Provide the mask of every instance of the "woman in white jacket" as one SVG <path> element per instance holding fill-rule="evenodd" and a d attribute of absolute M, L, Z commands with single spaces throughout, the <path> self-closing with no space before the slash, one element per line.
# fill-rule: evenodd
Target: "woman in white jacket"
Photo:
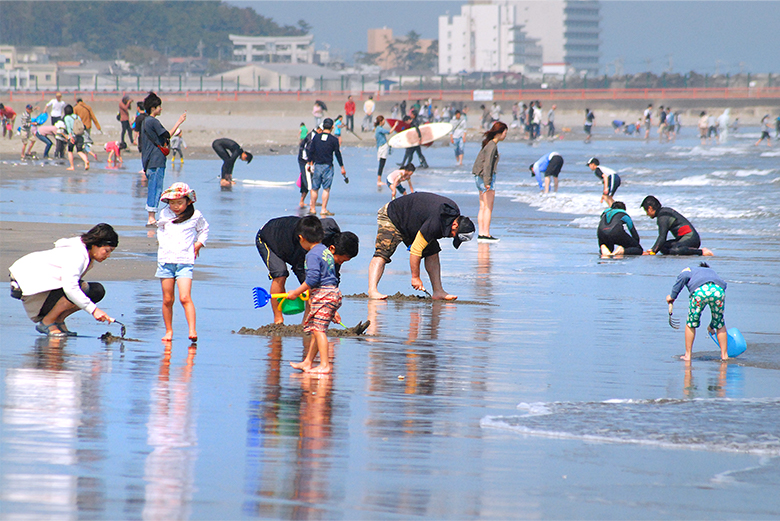
<path fill-rule="evenodd" d="M 93 265 L 93 261 L 104 262 L 118 245 L 118 235 L 110 225 L 101 223 L 79 237 L 58 239 L 53 249 L 31 253 L 19 259 L 10 267 L 12 296 L 21 299 L 29 318 L 36 323 L 37 332 L 54 337 L 76 336 L 65 327 L 64 319 L 80 309 L 89 312 L 96 320 L 112 322 L 112 318 L 96 306 L 106 293 L 102 284 L 95 282 L 85 282 L 80 279 Z"/>

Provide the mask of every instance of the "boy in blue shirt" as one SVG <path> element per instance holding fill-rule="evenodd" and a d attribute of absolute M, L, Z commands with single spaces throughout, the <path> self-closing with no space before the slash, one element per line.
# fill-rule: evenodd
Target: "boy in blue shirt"
<path fill-rule="evenodd" d="M 309 302 L 310 310 L 304 321 L 304 331 L 311 334 L 305 359 L 299 363 L 291 363 L 292 367 L 308 373 L 324 374 L 332 372 L 330 362 L 327 330 L 331 321 L 337 323 L 342 322 L 337 310 L 342 304 L 342 296 L 338 286 L 340 280 L 335 267 L 358 255 L 358 237 L 350 232 L 342 233 L 334 245 L 327 248 L 322 242 L 324 233 L 321 221 L 315 216 L 306 216 L 299 221 L 296 230 L 301 246 L 307 251 L 305 262 L 306 277 L 304 282 L 296 289 L 288 293 L 288 299 L 295 299 L 309 289 L 310 294 Z M 320 366 L 312 367 L 313 362 L 318 352 L 320 356 Z"/>

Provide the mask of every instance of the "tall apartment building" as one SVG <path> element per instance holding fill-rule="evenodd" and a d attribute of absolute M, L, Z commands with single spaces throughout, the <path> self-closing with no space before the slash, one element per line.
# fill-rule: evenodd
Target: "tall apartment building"
<path fill-rule="evenodd" d="M 439 17 L 439 73 L 482 72 L 561 73 L 571 69 L 594 75 L 599 71 L 599 1 L 595 0 L 473 0 L 467 5 L 461 6 L 461 15 Z"/>

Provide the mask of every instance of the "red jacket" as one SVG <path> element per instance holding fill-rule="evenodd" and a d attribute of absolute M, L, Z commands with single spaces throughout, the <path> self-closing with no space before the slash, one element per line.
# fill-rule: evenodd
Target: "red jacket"
<path fill-rule="evenodd" d="M 354 115 L 356 111 L 356 107 L 354 101 L 350 100 L 345 103 L 344 109 L 345 107 L 345 114 L 349 116 L 350 116 Z"/>

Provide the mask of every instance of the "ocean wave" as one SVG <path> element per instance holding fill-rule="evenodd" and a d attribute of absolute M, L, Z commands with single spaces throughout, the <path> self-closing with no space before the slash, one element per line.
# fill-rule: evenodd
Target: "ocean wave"
<path fill-rule="evenodd" d="M 480 422 L 481 427 L 509 430 L 524 435 L 607 443 L 635 444 L 666 448 L 752 454 L 764 456 L 779 456 L 780 450 L 780 399 L 774 398 L 756 399 L 724 398 L 670 399 L 665 398 L 648 400 L 616 399 L 599 402 L 577 402 L 521 403 L 518 408 L 528 412 L 518 416 L 486 416 Z"/>
<path fill-rule="evenodd" d="M 726 146 L 716 146 L 712 147 L 694 146 L 693 148 L 681 147 L 674 147 L 665 153 L 667 156 L 676 157 L 718 157 L 730 155 L 742 155 L 750 153 L 751 149 L 746 146 L 742 147 Z M 645 157 L 654 157 L 653 153 Z"/>

